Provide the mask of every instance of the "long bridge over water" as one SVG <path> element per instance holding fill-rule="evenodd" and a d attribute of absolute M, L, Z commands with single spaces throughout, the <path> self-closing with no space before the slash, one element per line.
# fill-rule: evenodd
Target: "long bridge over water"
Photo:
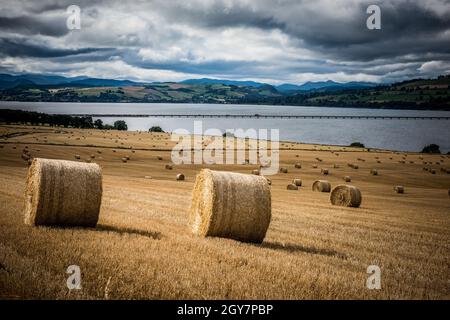
<path fill-rule="evenodd" d="M 383 116 L 361 115 L 286 115 L 257 114 L 69 114 L 72 116 L 102 118 L 108 117 L 121 118 L 131 118 L 129 117 L 138 118 L 242 118 L 265 119 L 345 119 L 378 120 L 450 120 L 450 117 L 446 116 Z"/>

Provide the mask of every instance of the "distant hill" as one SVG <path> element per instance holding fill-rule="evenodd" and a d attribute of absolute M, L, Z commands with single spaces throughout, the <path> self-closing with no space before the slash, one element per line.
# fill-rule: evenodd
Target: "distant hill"
<path fill-rule="evenodd" d="M 51 86 L 55 87 L 62 86 L 72 86 L 76 87 L 85 86 L 90 87 L 101 86 L 105 87 L 110 86 L 141 85 L 139 83 L 128 80 L 119 80 L 105 79 L 91 78 L 83 76 L 75 77 L 67 77 L 51 75 L 29 74 L 14 75 L 4 74 L 0 74 L 0 89 L 8 89 L 16 87 L 33 85 L 38 86 Z"/>
<path fill-rule="evenodd" d="M 0 100 L 7 101 L 43 101 L 66 102 L 120 102 L 183 103 L 246 104 L 351 107 L 356 108 L 426 109 L 435 110 L 450 110 L 450 76 L 444 76 L 434 79 L 415 79 L 398 83 L 381 85 L 364 82 L 356 82 L 340 83 L 332 81 L 316 82 L 308 82 L 302 85 L 284 84 L 276 87 L 268 84 L 249 81 L 239 81 L 212 79 L 191 79 L 177 83 L 173 82 L 165 82 L 141 83 L 128 80 L 103 79 L 83 77 L 70 78 L 42 75 L 14 75 L 0 74 Z"/>
<path fill-rule="evenodd" d="M 378 86 L 374 83 L 364 82 L 354 82 L 340 83 L 329 80 L 322 82 L 307 82 L 301 85 L 289 84 L 283 84 L 276 87 L 278 91 L 283 92 L 303 91 L 322 90 L 332 90 L 351 89 L 355 89 L 368 88 Z"/>
<path fill-rule="evenodd" d="M 192 84 L 190 85 L 201 84 L 205 85 L 214 84 L 220 84 L 227 85 L 244 86 L 259 87 L 267 84 L 251 81 L 243 81 L 227 80 L 215 79 L 205 78 L 201 78 L 199 79 L 190 79 L 182 81 L 179 83 L 186 84 Z"/>

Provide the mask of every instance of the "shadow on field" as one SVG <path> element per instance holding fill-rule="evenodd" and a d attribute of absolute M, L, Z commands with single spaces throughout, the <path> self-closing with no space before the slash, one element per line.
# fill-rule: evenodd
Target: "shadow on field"
<path fill-rule="evenodd" d="M 106 225 L 102 225 L 101 224 L 97 225 L 96 230 L 101 231 L 114 232 L 122 235 L 125 234 L 130 234 L 142 236 L 151 238 L 155 240 L 159 240 L 162 238 L 162 234 L 160 232 L 156 232 L 141 230 L 131 228 L 123 227 L 118 227 Z"/>
<path fill-rule="evenodd" d="M 276 242 L 264 242 L 258 246 L 264 248 L 275 250 L 282 250 L 290 253 L 301 252 L 305 253 L 314 254 L 337 257 L 343 259 L 347 259 L 347 256 L 334 250 L 316 248 L 314 247 L 308 247 L 299 245 L 291 244 L 284 244 Z"/>

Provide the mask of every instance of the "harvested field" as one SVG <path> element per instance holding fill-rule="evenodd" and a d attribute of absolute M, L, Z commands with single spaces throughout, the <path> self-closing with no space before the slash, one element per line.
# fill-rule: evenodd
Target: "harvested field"
<path fill-rule="evenodd" d="M 291 150 L 280 150 L 280 166 L 290 170 L 270 176 L 271 184 L 272 219 L 262 244 L 252 244 L 224 238 L 200 237 L 192 234 L 188 223 L 194 178 L 202 168 L 251 174 L 251 165 L 173 165 L 173 170 L 166 170 L 164 165 L 170 162 L 172 143 L 168 134 L 30 127 L 0 126 L 0 212 L 0 297 L 50 299 L 357 299 L 450 299 L 450 257 L 450 175 L 440 170 L 433 174 L 423 170 L 423 161 L 434 163 L 442 159 L 442 167 L 450 167 L 449 156 L 408 153 L 408 162 L 401 163 L 403 155 L 380 150 L 318 146 L 291 143 Z M 24 224 L 24 195 L 28 165 L 21 157 L 25 146 L 34 157 L 85 162 L 88 158 L 102 167 L 103 195 L 97 228 L 30 226 Z M 314 181 L 323 178 L 319 170 L 312 168 L 321 159 L 320 166 L 334 167 L 327 179 L 333 187 L 342 183 L 344 176 L 351 176 L 350 184 L 358 187 L 364 196 L 360 208 L 332 206 L 329 193 L 313 192 L 311 188 Z M 74 264 L 80 266 L 82 274 L 82 290 L 70 290 L 66 287 L 67 267 Z M 368 265 L 378 265 L 381 269 L 382 290 L 370 290 L 365 287 Z M 303 187 L 295 192 L 285 189 L 301 173 Z M 182 183 L 173 178 L 179 171 L 188 178 Z M 405 194 L 397 194 L 392 188 L 398 185 L 404 186 Z M 125 165 L 122 161 L 130 152 L 130 146 L 136 151 Z M 368 174 L 374 166 L 381 172 L 380 177 Z M 302 171 L 293 168 L 301 158 Z M 347 163 L 358 164 L 359 170 L 352 169 Z M 102 155 L 91 159 L 93 153 Z M 80 155 L 80 160 L 74 159 L 74 155 Z"/>

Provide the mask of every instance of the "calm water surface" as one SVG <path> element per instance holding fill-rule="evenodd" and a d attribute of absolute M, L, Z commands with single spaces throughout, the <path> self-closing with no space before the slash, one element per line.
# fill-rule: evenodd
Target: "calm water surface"
<path fill-rule="evenodd" d="M 441 151 L 446 152 L 450 151 L 450 121 L 446 120 L 368 120 L 346 119 L 235 119 L 151 118 L 124 118 L 128 125 L 129 130 L 146 130 L 155 125 L 161 126 L 165 131 L 171 131 L 182 127 L 193 133 L 193 124 L 195 120 L 203 120 L 203 129 L 216 128 L 221 130 L 242 128 L 267 129 L 275 128 L 280 130 L 280 139 L 285 140 L 322 144 L 348 145 L 352 142 L 357 141 L 364 143 L 367 147 L 409 151 L 420 151 L 425 144 L 435 143 L 441 146 Z M 66 103 L 8 102 L 0 101 L 0 108 L 6 108 L 60 114 L 207 114 L 246 114 L 327 115 L 344 115 L 363 116 L 367 115 L 384 116 L 445 116 L 450 117 L 450 112 L 439 111 L 391 110 L 284 106 L 225 105 L 209 104 L 145 104 L 123 103 Z M 112 124 L 118 118 L 104 117 L 104 123 Z"/>

